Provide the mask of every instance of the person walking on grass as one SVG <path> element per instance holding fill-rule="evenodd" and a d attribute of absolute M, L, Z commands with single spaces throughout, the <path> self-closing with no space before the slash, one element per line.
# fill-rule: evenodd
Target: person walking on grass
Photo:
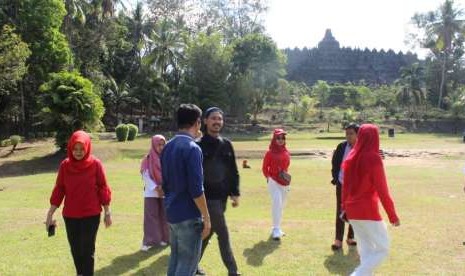
<path fill-rule="evenodd" d="M 335 251 L 342 248 L 345 226 L 345 222 L 340 218 L 341 210 L 341 195 L 343 180 L 344 171 L 341 168 L 342 163 L 347 157 L 354 146 L 357 138 L 357 134 L 359 127 L 359 125 L 353 123 L 346 126 L 345 131 L 346 141 L 339 144 L 333 154 L 332 159 L 332 170 L 331 168 L 332 178 L 331 183 L 335 186 L 336 190 L 336 201 L 335 238 L 334 242 L 331 246 L 331 249 Z M 347 238 L 346 242 L 350 246 L 354 246 L 357 244 L 354 239 L 354 233 L 351 225 L 349 223 Z"/>
<path fill-rule="evenodd" d="M 342 188 L 342 206 L 341 217 L 349 221 L 353 228 L 357 242 L 357 247 L 360 257 L 360 264 L 351 275 L 358 276 L 373 275 L 374 271 L 388 255 L 389 247 L 389 241 L 386 224 L 382 220 L 379 209 L 380 200 L 388 216 L 390 223 L 394 226 L 399 226 L 400 222 L 395 209 L 394 203 L 389 192 L 382 160 L 379 151 L 379 132 L 377 126 L 370 124 L 365 124 L 360 127 L 355 145 L 347 158 L 343 163 L 344 176 Z"/>
<path fill-rule="evenodd" d="M 104 213 L 104 223 L 106 227 L 111 226 L 112 222 L 110 209 L 111 191 L 106 179 L 105 173 L 101 161 L 94 157 L 91 153 L 91 140 L 89 135 L 85 132 L 81 130 L 73 133 L 68 142 L 67 147 L 67 158 L 60 164 L 56 181 L 50 200 L 51 205 L 47 214 L 45 224 L 47 229 L 57 224 L 53 217 L 54 213 L 59 207 L 64 199 L 63 215 L 68 239 L 77 274 L 86 276 L 93 275 L 94 271 L 94 257 L 96 237 L 100 221 L 100 215 L 103 205 Z"/>
<path fill-rule="evenodd" d="M 169 231 L 165 210 L 163 204 L 163 199 L 164 195 L 161 187 L 162 177 L 160 159 L 160 154 L 166 142 L 165 136 L 160 135 L 154 135 L 151 140 L 151 147 L 149 153 L 142 159 L 140 171 L 144 182 L 144 219 L 143 228 L 144 232 L 141 251 L 147 251 L 154 246 L 166 246 L 169 241 Z"/>
<path fill-rule="evenodd" d="M 203 137 L 199 140 L 198 144 L 202 150 L 203 158 L 204 185 L 208 208 L 211 219 L 212 231 L 203 241 L 201 255 L 202 257 L 213 233 L 217 234 L 220 252 L 222 260 L 228 271 L 229 276 L 241 275 L 238 271 L 237 265 L 231 247 L 225 216 L 228 196 L 232 202 L 232 207 L 237 207 L 239 204 L 239 175 L 236 162 L 234 150 L 230 141 L 220 135 L 223 125 L 223 111 L 217 107 L 211 107 L 206 110 L 204 119 L 205 133 Z M 198 268 L 197 275 L 206 275 L 202 269 Z"/>
<path fill-rule="evenodd" d="M 177 123 L 179 131 L 165 146 L 161 154 L 162 186 L 165 196 L 164 203 L 170 230 L 170 246 L 171 250 L 167 276 L 190 276 L 195 274 L 200 258 L 202 239 L 209 235 L 211 227 L 210 218 L 204 193 L 203 182 L 202 153 L 200 147 L 195 143 L 194 138 L 200 129 L 202 111 L 195 104 L 181 104 L 177 111 Z"/>
<path fill-rule="evenodd" d="M 290 176 L 287 172 L 290 164 L 290 155 L 286 147 L 286 132 L 282 129 L 279 128 L 274 130 L 272 139 L 269 148 L 264 157 L 262 165 L 262 170 L 263 174 L 267 180 L 268 188 L 272 201 L 272 217 L 273 225 L 271 235 L 274 240 L 279 240 L 286 234 L 282 231 L 281 226 L 283 211 L 285 205 L 290 183 Z"/>

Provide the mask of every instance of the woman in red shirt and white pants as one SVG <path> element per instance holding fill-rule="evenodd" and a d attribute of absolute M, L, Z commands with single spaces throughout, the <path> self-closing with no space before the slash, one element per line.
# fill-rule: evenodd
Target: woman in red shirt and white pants
<path fill-rule="evenodd" d="M 386 224 L 382 220 L 379 210 L 379 202 L 380 200 L 389 218 L 390 223 L 394 226 L 399 226 L 400 222 L 395 210 L 394 204 L 389 192 L 383 165 L 379 152 L 379 132 L 377 126 L 370 124 L 365 124 L 360 127 L 358 134 L 357 142 L 342 166 L 344 170 L 344 184 L 342 188 L 342 206 L 343 214 L 353 227 L 358 244 L 357 246 L 360 257 L 360 264 L 351 275 L 355 276 L 364 275 L 373 275 L 375 269 L 388 256 L 389 241 Z"/>
<path fill-rule="evenodd" d="M 275 129 L 273 133 L 273 137 L 270 144 L 269 149 L 266 153 L 263 161 L 262 170 L 263 174 L 267 179 L 268 187 L 272 200 L 272 209 L 273 227 L 271 235 L 273 239 L 278 240 L 285 234 L 281 229 L 281 223 L 283 210 L 286 200 L 287 194 L 289 190 L 289 182 L 285 181 L 280 175 L 281 171 L 287 172 L 290 164 L 290 155 L 286 147 L 286 132 L 282 129 Z"/>
<path fill-rule="evenodd" d="M 67 235 L 77 274 L 86 276 L 93 275 L 94 269 L 94 260 L 95 242 L 100 220 L 100 214 L 102 210 L 102 205 L 105 211 L 104 216 L 105 227 L 109 227 L 112 223 L 110 210 L 111 192 L 110 188 L 107 183 L 105 174 L 101 162 L 91 154 L 91 142 L 90 137 L 85 131 L 77 131 L 73 133 L 68 142 L 67 149 L 67 157 L 60 165 L 55 185 L 50 200 L 51 205 L 46 218 L 46 227 L 57 224 L 53 218 L 54 213 L 64 200 L 63 216 L 65 223 Z"/>

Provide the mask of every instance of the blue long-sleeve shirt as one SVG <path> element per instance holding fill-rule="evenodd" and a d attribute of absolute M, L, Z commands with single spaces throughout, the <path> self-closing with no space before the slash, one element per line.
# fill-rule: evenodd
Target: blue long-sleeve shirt
<path fill-rule="evenodd" d="M 200 148 L 189 134 L 185 133 L 179 133 L 168 142 L 161 153 L 162 183 L 162 187 L 165 194 L 164 203 L 168 222 L 174 224 L 187 220 L 201 217 L 201 214 L 193 199 L 202 195 L 204 191 L 203 184 L 202 152 Z"/>

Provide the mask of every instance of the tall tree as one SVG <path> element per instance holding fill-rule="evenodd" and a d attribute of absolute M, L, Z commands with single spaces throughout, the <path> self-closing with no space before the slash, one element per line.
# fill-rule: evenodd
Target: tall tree
<path fill-rule="evenodd" d="M 269 37 L 265 35 L 256 33 L 247 35 L 243 38 L 237 40 L 233 46 L 232 63 L 236 81 L 250 83 L 244 87 L 251 87 L 247 96 L 248 100 L 248 107 L 253 116 L 254 121 L 257 121 L 257 116 L 262 110 L 266 99 L 276 91 L 279 79 L 284 76 L 285 72 L 284 68 L 285 62 L 285 58 L 282 53 L 278 50 L 274 41 Z"/>
<path fill-rule="evenodd" d="M 442 104 L 443 98 L 446 94 L 447 74 L 448 70 L 451 69 L 451 59 L 457 51 L 461 51 L 463 56 L 463 50 L 462 50 L 465 32 L 465 22 L 463 10 L 456 7 L 453 0 L 446 0 L 439 8 L 438 10 L 422 14 L 415 14 L 413 18 L 412 18 L 417 27 L 424 30 L 424 37 L 420 37 L 420 46 L 430 49 L 433 54 L 441 63 L 441 81 L 439 89 L 439 96 L 437 106 L 439 108 L 443 108 Z"/>
<path fill-rule="evenodd" d="M 207 35 L 201 34 L 189 44 L 186 55 L 186 66 L 184 76 L 184 85 L 183 94 L 181 94 L 181 100 L 200 103 L 200 107 L 205 108 L 209 106 L 221 106 L 225 107 L 228 102 L 227 99 L 228 82 L 231 70 L 230 61 L 231 57 L 230 48 L 222 44 L 222 36 L 218 34 Z"/>
<path fill-rule="evenodd" d="M 22 84 L 21 88 L 23 103 L 22 113 L 23 129 L 24 134 L 27 134 L 26 130 L 32 129 L 34 115 L 38 110 L 35 94 L 41 84 L 48 80 L 50 73 L 57 72 L 67 68 L 72 62 L 72 56 L 66 38 L 60 31 L 66 11 L 64 4 L 62 0 L 22 0 L 18 10 L 18 24 L 17 28 L 24 41 L 29 44 L 31 55 L 27 62 L 28 72 Z"/>
<path fill-rule="evenodd" d="M 411 110 L 413 110 L 413 114 L 416 115 L 417 113 L 417 107 L 425 103 L 426 97 L 426 91 L 424 83 L 424 68 L 419 65 L 419 63 L 415 63 L 408 67 L 403 67 L 401 70 L 401 78 L 396 82 L 399 88 L 397 96 L 398 101 L 401 105 L 406 106 Z"/>
<path fill-rule="evenodd" d="M 20 111 L 20 95 L 18 95 L 18 83 L 20 82 L 27 70 L 26 61 L 30 54 L 30 51 L 27 44 L 22 41 L 20 36 L 14 33 L 14 28 L 9 25 L 4 25 L 0 32 L 0 125 L 7 126 L 6 118 L 12 118 L 17 116 L 20 114 L 9 114 L 11 110 Z M 0 132 L 7 134 L 7 130 L 0 128 Z"/>
<path fill-rule="evenodd" d="M 65 6 L 67 13 L 64 19 L 63 24 L 63 30 L 66 35 L 71 48 L 73 48 L 73 33 L 75 29 L 74 23 L 81 25 L 85 24 L 86 18 L 86 14 L 90 6 L 86 0 L 65 0 Z"/>
<path fill-rule="evenodd" d="M 318 101 L 318 104 L 320 108 L 320 113 L 319 115 L 320 119 L 323 119 L 323 109 L 326 105 L 329 98 L 330 87 L 329 86 L 326 81 L 322 81 L 320 80 L 312 86 L 312 94 L 315 95 Z"/>
<path fill-rule="evenodd" d="M 216 29 L 222 32 L 227 42 L 231 42 L 235 39 L 244 37 L 249 34 L 256 33 L 260 33 L 264 31 L 264 16 L 268 9 L 267 2 L 266 0 L 241 0 L 237 1 L 221 0 L 208 0 L 206 6 L 205 14 L 209 17 L 210 24 L 207 26 L 211 29 Z"/>
<path fill-rule="evenodd" d="M 108 83 L 107 88 L 103 96 L 107 113 L 115 118 L 117 122 L 113 122 L 115 125 L 120 123 L 122 119 L 121 113 L 122 109 L 126 107 L 131 104 L 136 104 L 140 101 L 136 98 L 135 98 L 127 81 L 124 81 L 118 84 L 112 76 L 108 76 Z"/>
<path fill-rule="evenodd" d="M 184 57 L 184 51 L 186 46 L 185 37 L 181 30 L 177 29 L 175 23 L 171 20 L 162 20 L 156 24 L 149 37 L 149 52 L 145 58 L 147 63 L 161 71 L 161 76 L 167 80 L 169 71 L 175 71 Z"/>

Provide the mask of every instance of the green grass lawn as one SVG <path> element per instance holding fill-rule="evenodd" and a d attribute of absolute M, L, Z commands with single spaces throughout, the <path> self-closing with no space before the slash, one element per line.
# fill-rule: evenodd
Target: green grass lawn
<path fill-rule="evenodd" d="M 290 171 L 294 177 L 284 216 L 283 229 L 287 234 L 280 243 L 269 240 L 271 220 L 269 196 L 260 170 L 261 160 L 255 154 L 249 161 L 253 169 L 247 170 L 240 169 L 242 197 L 240 208 L 228 208 L 227 217 L 235 255 L 243 275 L 347 275 L 359 263 L 356 252 L 345 247 L 342 253 L 335 254 L 329 249 L 334 237 L 335 190 L 330 181 L 330 159 L 326 156 L 317 157 L 297 156 L 292 158 Z M 383 138 L 381 147 L 394 151 L 421 151 L 444 152 L 444 155 L 409 158 L 386 158 L 385 164 L 391 189 L 401 221 L 400 228 L 387 227 L 392 240 L 390 256 L 376 272 L 381 275 L 463 275 L 465 271 L 465 231 L 463 180 L 462 169 L 463 145 L 459 138 L 451 136 L 400 134 L 393 139 Z M 43 224 L 59 158 L 43 157 L 54 151 L 48 141 L 38 146 L 28 147 L 0 160 L 0 259 L 0 275 L 73 275 L 74 269 L 62 218 L 58 214 L 59 225 L 56 236 L 48 238 Z M 139 252 L 142 236 L 142 184 L 138 172 L 140 159 L 148 149 L 149 139 L 144 137 L 130 143 L 118 143 L 111 141 L 96 141 L 94 145 L 95 153 L 103 160 L 113 192 L 112 204 L 114 225 L 106 230 L 102 224 L 98 234 L 96 254 L 96 275 L 163 275 L 166 271 L 169 249 L 152 250 L 147 253 Z M 321 150 L 330 152 L 340 140 L 334 138 L 343 134 L 320 134 L 290 133 L 288 142 L 291 151 Z M 268 147 L 268 135 L 250 138 L 233 136 L 237 155 L 248 156 L 247 152 L 262 152 Z M 217 242 L 214 237 L 201 263 L 209 275 L 227 275 L 219 254 Z"/>

